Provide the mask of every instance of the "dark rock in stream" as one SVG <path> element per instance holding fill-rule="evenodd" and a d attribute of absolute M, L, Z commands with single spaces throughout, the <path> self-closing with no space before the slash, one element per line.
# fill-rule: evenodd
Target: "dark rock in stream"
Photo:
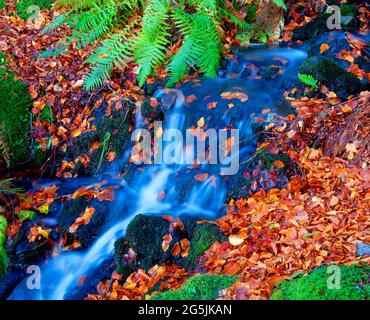
<path fill-rule="evenodd" d="M 0 299 L 6 299 L 11 294 L 13 290 L 24 278 L 27 274 L 27 268 L 32 265 L 38 265 L 50 255 L 53 246 L 51 241 L 55 239 L 56 235 L 55 230 L 51 230 L 50 235 L 50 239 L 42 239 L 32 242 L 29 241 L 28 236 L 30 230 L 36 223 L 32 221 L 25 221 L 22 226 L 20 231 L 15 236 L 13 239 L 8 241 L 6 248 L 9 260 L 9 266 L 4 278 L 0 283 Z M 42 226 L 44 229 L 49 228 L 39 221 L 38 225 Z"/>
<path fill-rule="evenodd" d="M 316 18 L 301 27 L 297 28 L 293 31 L 292 41 L 307 41 L 313 39 L 318 36 L 326 32 L 332 31 L 327 26 L 328 18 L 333 14 L 323 13 Z M 341 29 L 344 31 L 354 31 L 357 29 L 358 23 L 356 18 L 357 12 L 356 6 L 352 5 L 340 5 L 341 13 Z"/>
<path fill-rule="evenodd" d="M 114 270 L 114 261 L 110 258 L 101 263 L 98 268 L 97 268 L 80 279 L 78 285 L 72 290 L 65 295 L 64 300 L 83 300 L 89 294 L 97 294 L 97 286 L 100 281 L 104 281 L 111 278 L 111 275 Z"/>
<path fill-rule="evenodd" d="M 81 134 L 80 136 L 73 140 L 73 147 L 71 150 L 70 158 L 74 160 L 83 157 L 82 161 L 78 161 L 72 173 L 77 173 L 81 176 L 86 175 L 95 175 L 99 173 L 109 165 L 107 158 L 108 152 L 115 152 L 118 157 L 124 155 L 131 141 L 131 129 L 134 125 L 135 119 L 135 112 L 136 106 L 129 102 L 124 102 L 117 110 L 113 105 L 111 111 L 104 115 L 97 114 L 95 115 L 96 119 L 93 124 L 96 126 L 96 131 L 93 131 Z M 90 151 L 91 146 L 95 142 L 101 143 L 98 149 Z M 84 161 L 84 155 L 88 155 L 89 161 Z"/>
<path fill-rule="evenodd" d="M 115 251 L 116 271 L 123 275 L 123 279 L 139 268 L 146 270 L 157 264 L 170 263 L 175 263 L 189 270 L 193 269 L 196 265 L 197 259 L 203 255 L 205 251 L 209 249 L 212 244 L 217 241 L 222 242 L 227 240 L 226 236 L 222 234 L 217 226 L 210 223 L 198 223 L 196 218 L 185 215 L 179 217 L 182 225 L 175 227 L 170 230 L 170 222 L 159 216 L 153 215 L 137 215 L 128 225 L 125 237 L 115 242 Z M 178 254 L 174 256 L 172 252 L 175 246 L 181 246 L 181 241 L 186 239 L 190 241 L 188 255 L 187 257 Z M 165 236 L 171 235 L 169 246 L 164 253 L 162 246 Z"/>
<path fill-rule="evenodd" d="M 81 248 L 87 248 L 92 244 L 105 226 L 106 221 L 107 221 L 110 208 L 110 203 L 104 201 L 102 202 L 98 200 L 89 200 L 84 197 L 79 197 L 74 200 L 66 202 L 63 206 L 60 214 L 57 219 L 58 220 L 58 224 L 61 229 L 67 236 L 68 243 L 71 243 L 75 240 L 81 243 Z M 95 209 L 95 212 L 92 216 L 88 225 L 80 225 L 74 233 L 69 232 L 69 227 L 75 222 L 77 218 L 81 216 L 87 207 L 91 207 Z"/>
<path fill-rule="evenodd" d="M 350 95 L 357 93 L 363 90 L 364 86 L 358 78 L 344 69 L 335 62 L 328 58 L 320 56 L 316 56 L 308 59 L 303 63 L 299 72 L 302 74 L 310 75 L 336 93 L 338 97 L 342 98 L 346 98 Z"/>

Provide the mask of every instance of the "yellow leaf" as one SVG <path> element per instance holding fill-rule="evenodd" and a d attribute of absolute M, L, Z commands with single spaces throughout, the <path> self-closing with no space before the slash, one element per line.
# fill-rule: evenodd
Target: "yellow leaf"
<path fill-rule="evenodd" d="M 202 117 L 198 120 L 197 124 L 199 128 L 201 128 L 205 125 L 205 121 L 204 117 Z"/>
<path fill-rule="evenodd" d="M 49 213 L 49 207 L 48 205 L 44 205 L 38 208 L 39 213 L 40 212 L 46 215 Z"/>
<path fill-rule="evenodd" d="M 244 242 L 244 239 L 242 238 L 238 235 L 230 235 L 229 237 L 229 241 L 231 245 L 236 246 L 237 246 Z"/>

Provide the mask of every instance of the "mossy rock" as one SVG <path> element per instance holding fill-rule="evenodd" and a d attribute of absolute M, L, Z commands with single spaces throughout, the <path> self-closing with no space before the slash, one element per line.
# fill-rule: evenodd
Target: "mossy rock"
<path fill-rule="evenodd" d="M 316 18 L 301 27 L 294 29 L 292 37 L 292 41 L 309 41 L 326 32 L 334 31 L 336 30 L 330 30 L 327 25 L 328 18 L 333 14 L 323 13 Z M 341 30 L 351 32 L 357 29 L 357 24 L 356 14 L 353 10 L 353 6 L 341 6 Z M 356 11 L 358 9 L 355 7 Z"/>
<path fill-rule="evenodd" d="M 150 298 L 152 300 L 214 300 L 220 296 L 221 290 L 229 287 L 238 280 L 238 277 L 226 275 L 208 274 L 198 275 L 191 278 L 186 282 L 184 286 L 177 290 L 167 291 L 159 293 Z"/>
<path fill-rule="evenodd" d="M 190 237 L 190 242 L 189 253 L 185 265 L 186 268 L 191 268 L 195 267 L 197 258 L 203 255 L 211 246 L 211 245 L 217 241 L 221 243 L 227 240 L 227 238 L 224 234 L 220 232 L 219 228 L 215 225 L 211 224 L 197 224 L 191 233 L 189 231 Z"/>
<path fill-rule="evenodd" d="M 7 155 L 6 155 L 0 150 L 0 158 L 9 158 L 7 162 L 10 167 L 18 163 L 24 162 L 30 159 L 30 141 L 29 137 L 30 129 L 30 111 L 32 107 L 32 100 L 26 84 L 18 80 L 14 80 L 15 74 L 7 70 L 7 61 L 5 55 L 0 53 L 0 129 L 2 133 L 4 141 L 2 141 L 5 147 Z"/>
<path fill-rule="evenodd" d="M 370 266 L 358 264 L 357 265 L 345 266 L 342 265 L 338 266 L 338 274 L 340 277 L 339 285 L 329 288 L 328 284 L 336 271 L 327 268 L 331 266 L 322 266 L 312 272 L 308 275 L 296 278 L 292 280 L 284 280 L 276 286 L 270 299 L 273 300 L 365 300 L 369 299 L 370 291 L 370 284 L 369 280 L 370 270 Z"/>
<path fill-rule="evenodd" d="M 123 279 L 127 278 L 130 274 L 136 270 L 137 270 L 137 263 L 136 259 L 133 261 L 127 261 L 123 258 L 124 254 L 128 254 L 129 247 L 126 239 L 122 237 L 122 239 L 117 240 L 114 245 L 114 251 L 115 271 L 123 276 Z"/>
<path fill-rule="evenodd" d="M 171 255 L 171 245 L 164 253 L 162 247 L 163 237 L 167 234 L 169 234 L 169 222 L 161 217 L 157 216 L 148 216 L 139 214 L 130 222 L 127 228 L 125 237 L 127 241 L 128 247 L 132 248 L 137 255 L 137 260 L 141 268 L 146 270 L 156 264 L 160 264 L 167 260 Z M 176 243 L 173 240 L 171 244 Z"/>
<path fill-rule="evenodd" d="M 356 77 L 341 67 L 331 59 L 319 56 L 315 56 L 308 59 L 303 63 L 300 69 L 299 73 L 302 74 L 310 75 L 336 93 L 338 97 L 342 98 L 346 98 L 350 95 L 360 92 L 363 88 L 361 81 Z"/>
<path fill-rule="evenodd" d="M 135 105 L 127 102 L 121 110 L 113 110 L 110 116 L 95 114 L 96 119 L 94 123 L 97 131 L 93 132 L 84 133 L 74 140 L 73 149 L 72 147 L 73 153 L 70 155 L 73 159 L 84 154 L 88 154 L 90 158 L 90 161 L 86 167 L 79 163 L 76 167 L 76 171 L 81 175 L 94 175 L 98 173 L 107 166 L 109 165 L 109 161 L 107 159 L 108 152 L 115 152 L 117 158 L 123 155 L 130 148 L 128 148 L 131 142 L 131 130 L 134 126 L 135 116 Z M 101 144 L 99 148 L 95 150 L 90 155 L 89 150 L 93 142 L 100 142 Z"/>
<path fill-rule="evenodd" d="M 74 200 L 72 200 L 65 203 L 57 219 L 59 227 L 67 234 L 68 243 L 72 243 L 75 239 L 80 242 L 82 248 L 86 248 L 90 246 L 98 236 L 105 225 L 110 209 L 109 203 L 96 200 L 89 200 L 84 197 L 78 197 Z M 67 230 L 85 210 L 88 207 L 93 207 L 95 211 L 88 225 L 80 225 L 74 234 L 72 234 Z"/>

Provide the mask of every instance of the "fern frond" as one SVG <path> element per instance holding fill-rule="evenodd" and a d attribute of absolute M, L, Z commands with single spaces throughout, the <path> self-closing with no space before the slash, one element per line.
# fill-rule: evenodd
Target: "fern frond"
<path fill-rule="evenodd" d="M 85 62 L 95 64 L 91 71 L 84 80 L 85 87 L 88 91 L 96 88 L 102 85 L 104 80 L 108 78 L 114 66 L 121 68 L 126 65 L 127 60 L 131 58 L 133 54 L 133 49 L 136 39 L 133 28 L 137 25 L 138 21 L 134 21 L 123 29 L 120 33 L 114 35 L 110 38 L 104 41 L 101 46 L 97 48 L 94 52 Z"/>
<path fill-rule="evenodd" d="M 317 88 L 318 86 L 318 80 L 316 79 L 311 75 L 304 74 L 298 73 L 298 77 L 300 81 L 306 85 L 307 85 L 313 88 Z"/>
<path fill-rule="evenodd" d="M 166 53 L 167 47 L 170 42 L 169 39 L 170 35 L 168 31 L 170 27 L 167 23 L 169 16 L 170 2 L 167 0 L 151 0 L 144 12 L 143 23 L 142 30 L 137 41 L 134 53 L 134 57 L 136 61 L 140 66 L 140 70 L 138 76 L 139 85 L 142 86 L 145 82 L 147 77 L 152 73 L 154 68 L 163 64 L 166 58 Z"/>

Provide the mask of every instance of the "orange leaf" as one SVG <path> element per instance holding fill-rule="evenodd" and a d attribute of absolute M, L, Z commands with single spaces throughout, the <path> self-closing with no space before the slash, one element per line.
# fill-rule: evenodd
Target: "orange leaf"
<path fill-rule="evenodd" d="M 208 177 L 208 173 L 203 173 L 205 174 L 199 174 L 195 175 L 195 180 L 202 182 L 206 180 Z"/>
<path fill-rule="evenodd" d="M 320 48 L 320 52 L 321 54 L 329 49 L 331 47 L 326 43 L 325 43 L 321 45 Z"/>

